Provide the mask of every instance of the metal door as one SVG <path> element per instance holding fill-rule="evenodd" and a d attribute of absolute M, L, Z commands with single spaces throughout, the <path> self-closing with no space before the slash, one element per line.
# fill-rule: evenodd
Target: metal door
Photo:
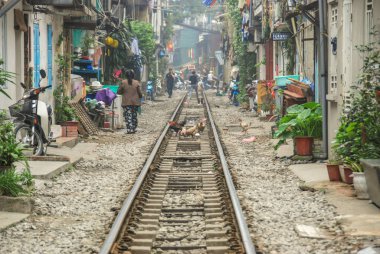
<path fill-rule="evenodd" d="M 267 41 L 265 45 L 265 49 L 266 67 L 266 80 L 273 80 L 273 42 L 271 39 Z"/>
<path fill-rule="evenodd" d="M 47 69 L 48 85 L 52 85 L 53 79 L 53 71 L 52 73 L 53 64 L 52 59 L 53 61 L 53 49 L 52 42 L 53 36 L 52 25 L 47 25 Z"/>
<path fill-rule="evenodd" d="M 39 25 L 40 24 L 36 23 L 33 25 L 34 49 L 34 69 L 33 73 L 34 79 L 34 87 L 37 87 L 40 77 L 39 73 L 40 67 L 40 40 Z"/>

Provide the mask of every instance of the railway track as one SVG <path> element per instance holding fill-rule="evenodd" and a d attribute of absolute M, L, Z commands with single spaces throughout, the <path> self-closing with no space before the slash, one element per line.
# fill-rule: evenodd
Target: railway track
<path fill-rule="evenodd" d="M 100 253 L 235 253 L 256 253 L 246 225 L 223 151 L 207 100 L 204 106 L 197 105 L 195 100 L 186 101 L 184 96 L 170 120 L 186 120 L 188 126 L 192 126 L 203 117 L 207 117 L 207 127 L 199 137 L 183 137 L 176 136 L 166 127 L 154 147 L 132 189 L 117 216 L 108 236 L 103 245 Z"/>

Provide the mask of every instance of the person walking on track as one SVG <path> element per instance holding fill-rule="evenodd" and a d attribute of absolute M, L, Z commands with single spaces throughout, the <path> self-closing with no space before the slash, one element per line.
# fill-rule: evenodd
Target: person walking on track
<path fill-rule="evenodd" d="M 192 73 L 189 78 L 190 84 L 190 88 L 189 97 L 191 97 L 191 94 L 193 90 L 195 91 L 197 100 L 199 104 L 198 89 L 197 85 L 198 81 L 198 75 L 197 75 L 195 70 L 193 70 Z"/>
<path fill-rule="evenodd" d="M 173 90 L 175 77 L 173 72 L 172 68 L 169 68 L 169 72 L 167 73 L 165 78 L 167 87 L 167 91 L 170 99 L 172 96 Z"/>
<path fill-rule="evenodd" d="M 138 110 L 141 105 L 142 91 L 141 93 L 140 85 L 139 81 L 134 79 L 134 74 L 133 70 L 126 70 L 126 79 L 122 80 L 121 84 L 119 85 L 117 93 L 122 95 L 122 104 L 126 125 L 127 130 L 127 134 L 131 134 L 135 133 L 138 124 L 137 115 Z"/>

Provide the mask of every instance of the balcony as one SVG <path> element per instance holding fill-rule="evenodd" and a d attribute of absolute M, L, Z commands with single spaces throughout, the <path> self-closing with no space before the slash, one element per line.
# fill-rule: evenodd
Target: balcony
<path fill-rule="evenodd" d="M 96 13 L 92 10 L 92 6 L 95 6 L 95 0 L 27 0 L 27 2 L 31 5 L 35 5 L 48 6 L 48 8 L 52 13 L 64 16 L 67 16 L 80 17 L 84 15 L 89 16 L 95 16 Z"/>

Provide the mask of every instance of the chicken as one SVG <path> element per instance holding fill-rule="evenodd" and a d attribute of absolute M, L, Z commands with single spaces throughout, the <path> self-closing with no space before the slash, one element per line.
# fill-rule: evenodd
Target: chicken
<path fill-rule="evenodd" d="M 241 129 L 242 127 L 242 132 L 246 134 L 247 134 L 247 132 L 251 124 L 252 123 L 247 123 L 242 121 L 242 119 L 239 119 L 240 125 Z"/>
<path fill-rule="evenodd" d="M 197 132 L 198 134 L 198 129 L 197 125 L 193 126 L 188 129 L 184 128 L 179 132 L 180 135 L 185 136 L 190 136 L 194 137 Z"/>
<path fill-rule="evenodd" d="M 202 133 L 204 130 L 206 126 L 206 118 L 204 118 L 200 120 L 201 121 L 197 123 L 197 125 L 198 131 Z"/>
<path fill-rule="evenodd" d="M 174 121 L 170 121 L 168 122 L 169 126 L 169 129 L 173 130 L 176 134 L 177 137 L 178 134 L 183 128 L 186 123 L 186 120 L 183 121 L 178 122 Z"/>

